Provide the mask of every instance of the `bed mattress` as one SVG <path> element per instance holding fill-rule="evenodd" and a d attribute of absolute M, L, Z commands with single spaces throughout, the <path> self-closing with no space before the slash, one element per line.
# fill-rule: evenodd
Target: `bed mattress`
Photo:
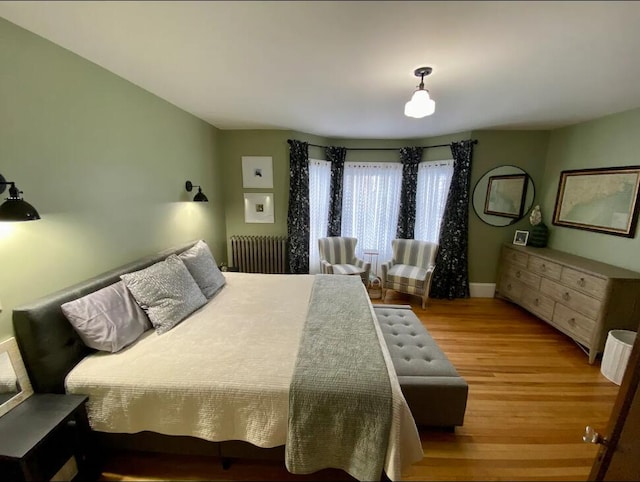
<path fill-rule="evenodd" d="M 90 395 L 87 407 L 91 427 L 97 431 L 123 433 L 150 431 L 170 435 L 188 435 L 212 441 L 241 440 L 266 448 L 286 444 L 290 385 L 314 279 L 313 275 L 259 275 L 243 273 L 226 273 L 227 285 L 209 302 L 167 333 L 158 336 L 153 330 L 148 331 L 134 344 L 115 354 L 99 352 L 84 358 L 66 377 L 66 392 Z M 422 450 L 416 426 L 402 394 L 382 334 L 377 330 L 390 376 L 393 395 L 393 413 L 385 471 L 390 478 L 399 479 L 402 468 L 422 458 Z"/>

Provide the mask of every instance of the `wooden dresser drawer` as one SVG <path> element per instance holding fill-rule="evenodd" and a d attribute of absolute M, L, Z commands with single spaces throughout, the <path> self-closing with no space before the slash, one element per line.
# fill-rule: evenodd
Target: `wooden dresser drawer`
<path fill-rule="evenodd" d="M 560 281 L 570 287 L 581 292 L 600 299 L 604 299 L 606 291 L 607 280 L 600 278 L 566 267 L 562 271 Z"/>
<path fill-rule="evenodd" d="M 568 308 L 560 303 L 556 303 L 555 305 L 552 322 L 566 333 L 581 343 L 586 346 L 590 346 L 593 331 L 596 325 L 595 321 L 588 318 Z"/>
<path fill-rule="evenodd" d="M 515 265 L 526 268 L 528 263 L 528 258 L 529 256 L 525 253 L 519 252 L 515 250 L 511 249 L 504 249 L 503 254 L 503 264 L 506 265 L 508 264 Z"/>
<path fill-rule="evenodd" d="M 547 279 L 542 279 L 540 287 L 540 291 L 569 308 L 578 312 L 596 321 L 601 309 L 601 302 L 597 299 L 590 297 L 558 283 Z"/>
<path fill-rule="evenodd" d="M 513 278 L 534 289 L 539 289 L 540 285 L 540 276 L 537 275 L 523 268 L 514 265 L 508 267 L 504 274 L 509 277 Z"/>
<path fill-rule="evenodd" d="M 556 263 L 551 262 L 545 259 L 534 256 L 529 256 L 528 263 L 528 269 L 533 272 L 537 274 L 551 278 L 555 280 L 560 280 L 561 276 L 562 266 Z"/>
<path fill-rule="evenodd" d="M 496 295 L 519 305 L 587 348 L 589 363 L 594 364 L 598 354 L 603 353 L 608 331 L 614 329 L 637 330 L 640 317 L 640 273 L 554 249 L 522 246 L 504 243 L 501 250 L 499 273 L 496 288 Z"/>
<path fill-rule="evenodd" d="M 506 275 L 501 278 L 498 290 L 501 295 L 514 301 L 519 301 L 522 296 L 523 284 L 519 281 Z"/>
<path fill-rule="evenodd" d="M 555 303 L 553 299 L 544 295 L 537 291 L 529 289 L 525 287 L 522 293 L 522 306 L 542 318 L 548 320 L 552 319 Z"/>

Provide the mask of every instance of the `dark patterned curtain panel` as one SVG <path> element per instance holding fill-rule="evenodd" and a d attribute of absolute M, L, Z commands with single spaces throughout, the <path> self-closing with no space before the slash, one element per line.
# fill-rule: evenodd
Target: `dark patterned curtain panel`
<path fill-rule="evenodd" d="M 309 274 L 309 225 L 310 221 L 309 206 L 309 176 L 308 153 L 308 143 L 292 140 L 290 144 L 290 181 L 288 215 L 287 223 L 288 227 L 288 260 L 289 272 L 295 274 Z"/>
<path fill-rule="evenodd" d="M 330 197 L 329 214 L 327 236 L 341 236 L 342 206 L 343 188 L 344 166 L 346 157 L 347 149 L 343 147 L 338 147 L 330 146 L 325 149 L 326 155 L 326 159 L 331 162 L 331 176 Z"/>
<path fill-rule="evenodd" d="M 417 188 L 418 166 L 422 159 L 423 147 L 405 147 L 400 149 L 400 159 L 403 166 L 401 192 L 398 222 L 396 238 L 403 239 L 413 239 L 414 235 L 416 208 L 416 194 Z"/>
<path fill-rule="evenodd" d="M 468 261 L 468 217 L 470 178 L 473 144 L 472 140 L 451 143 L 451 150 L 454 160 L 454 171 L 442 221 L 439 244 L 439 249 L 436 259 L 436 266 L 431 284 L 430 296 L 434 298 L 469 298 Z"/>

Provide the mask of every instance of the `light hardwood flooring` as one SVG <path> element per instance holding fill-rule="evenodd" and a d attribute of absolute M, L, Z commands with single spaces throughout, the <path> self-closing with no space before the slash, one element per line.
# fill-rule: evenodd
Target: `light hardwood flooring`
<path fill-rule="evenodd" d="M 585 480 L 598 450 L 596 446 L 583 443 L 580 438 L 587 424 L 603 431 L 606 427 L 618 388 L 599 373 L 600 361 L 590 366 L 586 356 L 577 345 L 565 336 L 520 308 L 499 299 L 431 300 L 423 311 L 417 298 L 389 293 L 386 302 L 409 304 L 470 386 L 464 425 L 451 433 L 436 430 L 420 429 L 425 458 L 404 472 L 403 478 L 410 480 Z M 234 461 L 229 470 L 222 470 L 217 458 L 139 454 L 118 454 L 107 459 L 101 480 L 138 480 L 142 479 L 191 480 L 336 480 L 349 478 L 344 472 L 333 470 L 324 471 L 308 476 L 297 476 L 288 473 L 281 462 Z"/>

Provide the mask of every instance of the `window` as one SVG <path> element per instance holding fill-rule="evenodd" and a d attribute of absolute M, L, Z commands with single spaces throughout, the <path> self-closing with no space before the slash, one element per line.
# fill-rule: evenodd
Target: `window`
<path fill-rule="evenodd" d="M 318 238 L 327 236 L 329 207 L 331 174 L 331 166 L 329 161 L 309 159 L 309 196 L 310 218 L 309 261 L 309 273 L 314 274 L 320 272 L 320 263 L 318 245 Z"/>
<path fill-rule="evenodd" d="M 437 243 L 439 240 L 440 228 L 446 202 L 453 173 L 453 160 L 426 162 L 419 163 L 416 200 L 416 219 L 414 237 L 415 239 Z"/>
<path fill-rule="evenodd" d="M 346 162 L 344 172 L 342 214 L 342 236 L 357 237 L 356 255 L 362 259 L 369 260 L 362 251 L 370 249 L 379 251 L 378 265 L 392 258 L 391 241 L 396 238 L 402 178 L 402 164 L 395 162 Z M 453 172 L 453 160 L 431 162 L 423 162 L 419 164 L 416 199 L 416 221 L 414 238 L 438 243 L 439 239 L 440 227 Z M 309 272 L 313 274 L 320 272 L 320 265 L 317 239 L 327 235 L 331 174 L 331 162 L 319 160 L 309 159 L 309 194 L 310 213 Z M 374 261 L 372 271 L 377 266 Z"/>
<path fill-rule="evenodd" d="M 368 260 L 363 254 L 364 249 L 374 249 L 379 252 L 378 263 L 391 259 L 391 241 L 395 239 L 399 209 L 402 175 L 402 164 L 394 162 L 365 162 L 361 163 L 345 162 L 343 189 L 342 226 L 342 235 L 357 238 L 356 255 L 362 259 Z M 372 269 L 376 268 L 374 262 Z"/>

